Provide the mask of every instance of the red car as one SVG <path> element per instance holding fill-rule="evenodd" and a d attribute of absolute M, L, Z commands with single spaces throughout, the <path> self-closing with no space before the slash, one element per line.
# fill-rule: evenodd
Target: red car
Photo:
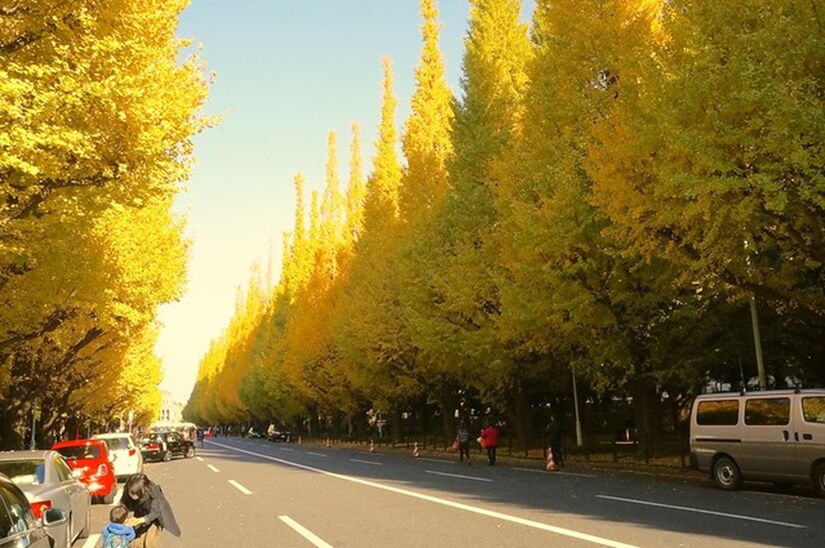
<path fill-rule="evenodd" d="M 116 490 L 116 479 L 106 444 L 103 440 L 82 439 L 77 440 L 58 442 L 53 445 L 51 449 L 60 453 L 73 471 L 79 475 L 79 480 L 86 485 L 94 500 L 108 504 L 113 502 Z"/>

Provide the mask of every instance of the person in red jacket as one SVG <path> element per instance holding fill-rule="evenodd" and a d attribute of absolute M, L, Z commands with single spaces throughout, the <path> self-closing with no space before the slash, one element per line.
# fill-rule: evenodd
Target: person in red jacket
<path fill-rule="evenodd" d="M 481 431 L 481 437 L 483 441 L 483 445 L 487 451 L 489 465 L 494 465 L 496 457 L 496 449 L 498 445 L 498 437 L 499 433 L 495 425 L 492 422 L 490 425 Z"/>

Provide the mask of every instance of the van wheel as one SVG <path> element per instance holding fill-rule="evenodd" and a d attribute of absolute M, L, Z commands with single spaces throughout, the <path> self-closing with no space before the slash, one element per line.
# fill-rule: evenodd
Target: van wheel
<path fill-rule="evenodd" d="M 168 462 L 170 461 L 172 456 L 171 454 L 171 450 L 168 450 L 164 452 L 162 459 L 163 462 Z"/>
<path fill-rule="evenodd" d="M 194 447 L 190 447 L 192 446 L 188 447 L 185 456 L 185 458 L 191 458 L 195 456 L 195 452 Z"/>
<path fill-rule="evenodd" d="M 813 481 L 815 490 L 818 496 L 825 498 L 825 463 L 820 463 L 816 468 L 813 475 Z"/>
<path fill-rule="evenodd" d="M 714 465 L 713 472 L 714 479 L 718 486 L 726 490 L 735 490 L 739 488 L 742 482 L 741 473 L 737 465 L 731 458 L 723 456 L 717 459 Z"/>

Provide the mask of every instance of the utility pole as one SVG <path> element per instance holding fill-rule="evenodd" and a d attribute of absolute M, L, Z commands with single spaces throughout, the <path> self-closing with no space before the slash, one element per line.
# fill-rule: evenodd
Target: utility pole
<path fill-rule="evenodd" d="M 32 406 L 32 421 L 31 432 L 30 449 L 35 451 L 36 447 L 36 441 L 35 437 L 36 431 L 36 421 L 40 418 L 40 414 L 39 401 L 35 399 Z"/>
<path fill-rule="evenodd" d="M 571 368 L 573 388 L 573 393 L 575 413 L 575 419 L 576 437 L 577 447 L 582 447 L 583 443 L 582 431 L 581 426 L 579 410 L 579 405 L 577 391 L 575 367 L 574 362 L 571 362 Z"/>
<path fill-rule="evenodd" d="M 759 325 L 757 311 L 755 295 L 751 295 L 750 302 L 750 307 L 754 340 L 757 364 L 759 386 L 761 391 L 767 390 L 767 384 L 762 352 L 762 348 Z"/>

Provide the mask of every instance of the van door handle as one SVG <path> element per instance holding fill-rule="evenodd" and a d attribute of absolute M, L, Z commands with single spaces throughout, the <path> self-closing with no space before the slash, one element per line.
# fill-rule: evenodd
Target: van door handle
<path fill-rule="evenodd" d="M 786 430 L 782 430 L 784 441 L 789 441 L 789 432 Z"/>
<path fill-rule="evenodd" d="M 813 438 L 812 434 L 807 433 L 803 433 L 803 440 L 812 440 Z"/>

